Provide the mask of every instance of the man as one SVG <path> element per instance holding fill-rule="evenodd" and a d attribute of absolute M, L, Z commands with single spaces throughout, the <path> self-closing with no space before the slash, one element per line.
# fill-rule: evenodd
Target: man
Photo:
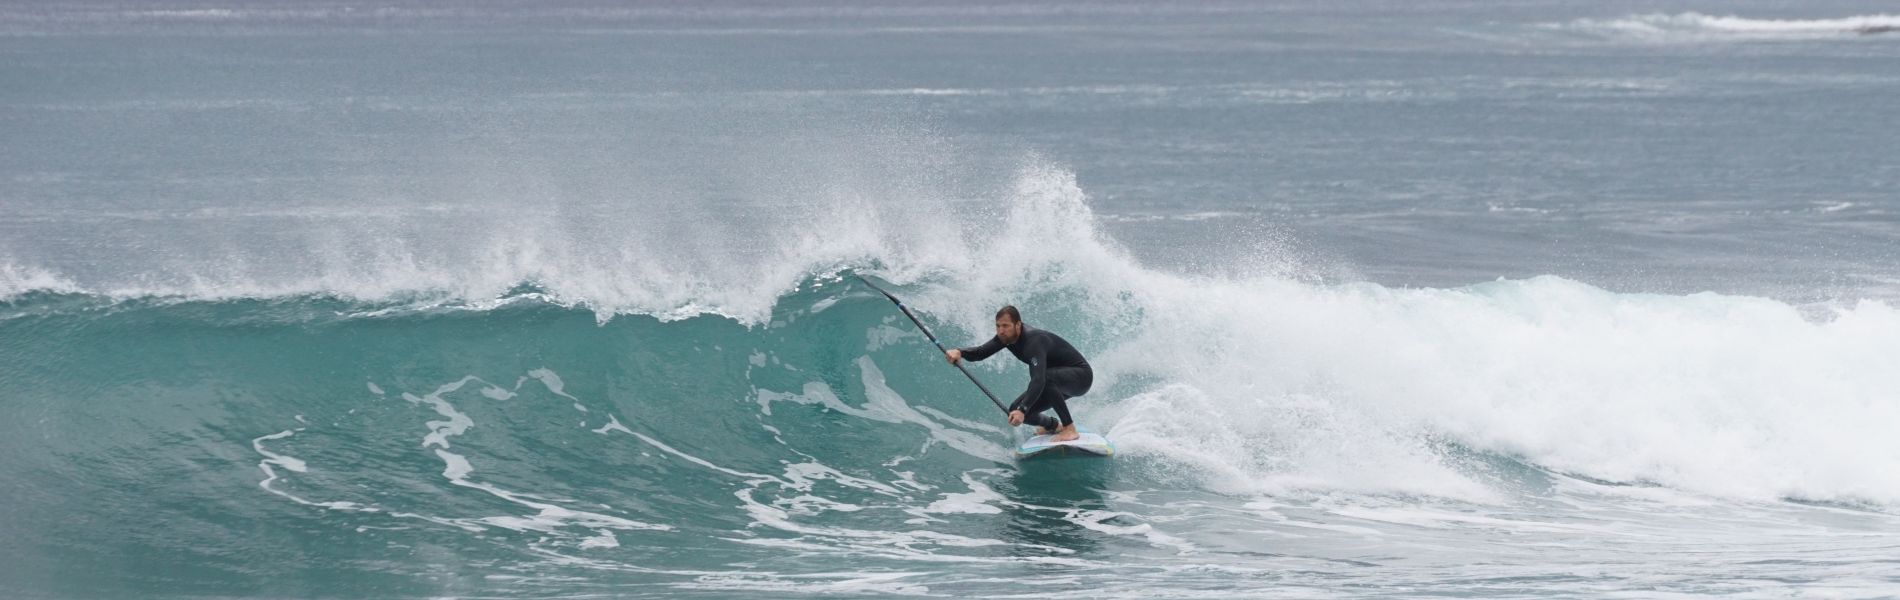
<path fill-rule="evenodd" d="M 946 357 L 953 365 L 965 358 L 974 361 L 982 361 L 1005 347 L 1017 358 L 1029 365 L 1031 378 L 1027 389 L 1008 408 L 1009 425 L 1016 426 L 1028 422 L 1038 425 L 1038 434 L 1055 433 L 1055 441 L 1075 440 L 1079 436 L 1066 404 L 1066 399 L 1083 395 L 1090 389 L 1092 382 L 1092 368 L 1077 350 L 1062 338 L 1052 333 L 1024 326 L 1016 306 L 1004 306 L 995 315 L 996 336 L 981 346 L 947 350 Z M 1052 408 L 1060 420 L 1041 413 Z"/>

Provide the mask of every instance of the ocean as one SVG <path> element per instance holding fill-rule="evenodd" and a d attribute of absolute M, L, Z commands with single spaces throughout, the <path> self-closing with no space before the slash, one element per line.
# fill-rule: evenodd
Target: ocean
<path fill-rule="evenodd" d="M 1839 1 L 827 2 L 59 1 L 0 3 L 0 427 L 0 595 L 9 598 L 767 598 L 1894 597 L 1900 585 L 1900 17 L 1889 4 Z M 1114 459 L 1016 462 L 1009 451 L 1022 437 L 863 276 L 887 286 L 949 345 L 980 344 L 1002 304 L 1074 343 L 1095 367 L 1095 388 L 1070 406 L 1118 447 Z M 1006 402 L 1027 382 L 1026 368 L 1002 354 L 970 370 Z"/>

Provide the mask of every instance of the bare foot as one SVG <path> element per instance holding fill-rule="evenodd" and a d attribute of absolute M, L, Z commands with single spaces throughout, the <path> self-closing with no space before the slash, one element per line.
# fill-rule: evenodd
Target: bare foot
<path fill-rule="evenodd" d="M 1056 442 L 1070 441 L 1079 439 L 1079 434 L 1074 425 L 1068 425 L 1060 428 L 1052 440 Z"/>
<path fill-rule="evenodd" d="M 1038 436 L 1049 435 L 1055 432 L 1044 427 L 1038 427 L 1034 434 Z"/>

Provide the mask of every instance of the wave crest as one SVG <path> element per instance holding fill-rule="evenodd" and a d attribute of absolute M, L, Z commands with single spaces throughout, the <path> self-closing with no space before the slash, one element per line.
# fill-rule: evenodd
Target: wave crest
<path fill-rule="evenodd" d="M 1634 15 L 1616 19 L 1582 19 L 1554 26 L 1561 29 L 1611 36 L 1661 42 L 1683 42 L 1739 40 L 1814 39 L 1874 35 L 1900 32 L 1900 16 L 1884 14 L 1865 15 L 1830 19 L 1757 19 L 1731 15 L 1721 16 L 1687 12 L 1678 14 L 1656 14 Z"/>

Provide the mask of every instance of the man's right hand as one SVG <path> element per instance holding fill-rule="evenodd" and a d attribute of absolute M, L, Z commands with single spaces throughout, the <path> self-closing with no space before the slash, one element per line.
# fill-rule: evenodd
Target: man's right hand
<path fill-rule="evenodd" d="M 961 358 L 961 353 L 960 349 L 950 349 L 945 352 L 945 356 L 950 364 L 957 364 Z"/>

